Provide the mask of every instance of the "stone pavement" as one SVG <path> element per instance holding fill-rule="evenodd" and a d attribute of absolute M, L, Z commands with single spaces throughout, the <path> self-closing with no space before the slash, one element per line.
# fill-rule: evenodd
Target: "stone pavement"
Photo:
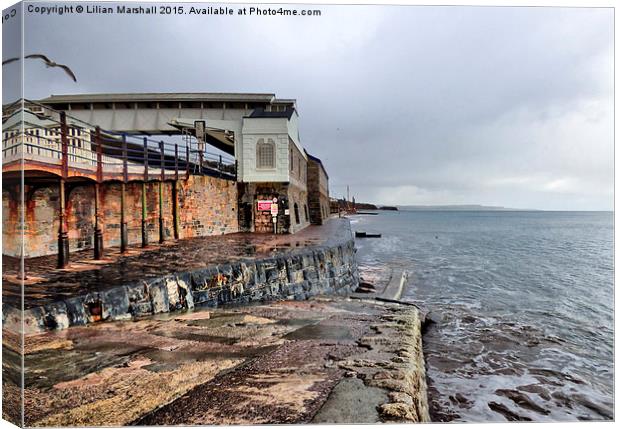
<path fill-rule="evenodd" d="M 326 422 L 335 423 L 411 422 L 428 421 L 425 374 L 422 352 L 419 313 L 415 307 L 386 302 L 339 297 L 315 298 L 304 301 L 282 301 L 270 304 L 155 315 L 132 322 L 102 323 L 25 336 L 25 424 L 29 426 L 110 426 L 134 424 L 164 425 L 295 423 Z M 4 331 L 5 361 L 5 374 L 15 373 L 19 365 L 18 338 Z M 5 377 L 3 392 L 5 396 L 4 417 L 15 421 L 19 408 L 9 402 L 19 398 L 18 380 Z"/>

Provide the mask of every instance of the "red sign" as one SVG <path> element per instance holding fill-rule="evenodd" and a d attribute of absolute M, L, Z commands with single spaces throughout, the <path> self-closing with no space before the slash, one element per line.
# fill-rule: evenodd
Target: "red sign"
<path fill-rule="evenodd" d="M 258 210 L 261 211 L 270 211 L 271 209 L 271 204 L 272 204 L 271 200 L 258 200 Z"/>

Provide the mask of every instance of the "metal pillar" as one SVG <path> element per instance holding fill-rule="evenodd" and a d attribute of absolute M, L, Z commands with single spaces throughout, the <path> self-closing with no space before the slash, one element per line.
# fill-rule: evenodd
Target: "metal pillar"
<path fill-rule="evenodd" d="M 94 259 L 98 260 L 103 258 L 103 238 L 102 231 L 100 227 L 99 218 L 100 216 L 99 211 L 100 189 L 100 184 L 95 182 L 95 202 L 94 200 L 95 207 L 94 240 Z"/>
<path fill-rule="evenodd" d="M 163 206 L 163 181 L 160 180 L 158 183 L 159 187 L 158 197 L 159 203 L 159 243 L 163 243 L 164 241 L 164 233 L 165 235 L 164 229 Z"/>
<path fill-rule="evenodd" d="M 96 127 L 95 139 L 97 162 L 97 167 L 95 189 L 95 202 L 94 245 L 94 259 L 98 260 L 103 258 L 103 236 L 99 221 L 100 219 L 99 209 L 100 193 L 100 184 L 103 180 L 102 146 L 101 131 L 99 127 Z"/>
<path fill-rule="evenodd" d="M 64 268 L 69 262 L 69 244 L 68 235 L 66 227 L 66 209 L 65 186 L 65 181 L 68 176 L 68 144 L 66 116 L 65 112 L 61 112 L 60 116 L 61 146 L 61 178 L 59 184 L 59 220 L 58 243 L 58 268 Z"/>
<path fill-rule="evenodd" d="M 122 139 L 122 149 L 123 171 L 123 182 L 121 183 L 120 214 L 120 225 L 121 243 L 120 248 L 122 254 L 127 250 L 128 242 L 127 222 L 125 217 L 126 195 L 126 184 L 128 180 L 127 157 L 127 145 L 126 136 L 127 135 L 123 134 Z"/>
<path fill-rule="evenodd" d="M 31 198 L 26 196 L 26 184 L 22 187 L 21 183 L 16 185 L 15 194 L 11 194 L 10 198 L 14 198 L 17 204 L 18 217 L 18 221 L 20 225 L 24 225 L 25 221 L 25 203 Z M 24 256 L 25 248 L 25 240 L 22 239 L 19 248 L 19 266 L 18 279 L 22 281 L 27 279 L 25 268 L 25 261 Z"/>
<path fill-rule="evenodd" d="M 173 227 L 174 239 L 179 240 L 179 214 L 178 191 L 178 182 L 179 181 L 175 180 L 172 185 L 173 209 Z"/>
<path fill-rule="evenodd" d="M 65 180 L 60 178 L 59 189 L 59 220 L 58 243 L 58 268 L 64 268 L 69 262 L 69 241 L 66 226 L 66 216 L 65 209 L 66 211 L 65 194 Z"/>
<path fill-rule="evenodd" d="M 127 224 L 125 216 L 126 196 L 126 185 L 123 181 L 121 184 L 120 207 L 120 229 L 121 241 L 120 248 L 121 254 L 127 250 L 128 241 L 127 228 Z"/>
<path fill-rule="evenodd" d="M 142 247 L 147 247 L 148 243 L 147 216 L 147 199 L 146 195 L 147 189 L 146 182 L 142 181 L 142 192 L 141 196 L 142 204 L 142 220 L 141 224 L 142 242 Z"/>

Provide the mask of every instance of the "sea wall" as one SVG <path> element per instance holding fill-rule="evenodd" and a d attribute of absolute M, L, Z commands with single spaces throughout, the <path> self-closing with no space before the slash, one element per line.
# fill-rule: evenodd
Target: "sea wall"
<path fill-rule="evenodd" d="M 117 287 L 70 298 L 43 306 L 26 309 L 23 314 L 25 334 L 40 332 L 51 329 L 63 329 L 72 326 L 104 321 L 129 320 L 138 317 L 181 310 L 190 310 L 197 306 L 217 306 L 231 304 L 247 304 L 253 302 L 265 302 L 281 299 L 303 300 L 315 295 L 324 294 L 346 295 L 356 288 L 359 279 L 354 242 L 349 228 L 341 236 L 331 238 L 321 246 L 307 247 L 289 251 L 269 258 L 244 260 L 228 264 L 215 265 L 186 272 L 172 273 Z M 3 327 L 14 332 L 21 331 L 21 311 L 4 304 L 3 309 Z"/>

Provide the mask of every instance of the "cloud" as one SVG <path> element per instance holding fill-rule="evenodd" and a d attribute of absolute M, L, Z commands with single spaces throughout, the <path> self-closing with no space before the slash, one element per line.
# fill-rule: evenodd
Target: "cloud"
<path fill-rule="evenodd" d="M 44 52 L 58 61 L 69 64 L 79 77 L 76 84 L 38 64 L 26 64 L 26 95 L 37 99 L 53 93 L 171 91 L 197 91 L 274 92 L 283 98 L 297 98 L 301 121 L 301 140 L 310 152 L 321 157 L 329 172 L 332 194 L 343 196 L 348 184 L 358 200 L 389 204 L 483 204 L 550 209 L 611 209 L 613 202 L 613 9 L 597 8 L 320 6 L 323 16 L 299 19 L 280 17 L 95 16 L 27 17 L 26 52 Z"/>

